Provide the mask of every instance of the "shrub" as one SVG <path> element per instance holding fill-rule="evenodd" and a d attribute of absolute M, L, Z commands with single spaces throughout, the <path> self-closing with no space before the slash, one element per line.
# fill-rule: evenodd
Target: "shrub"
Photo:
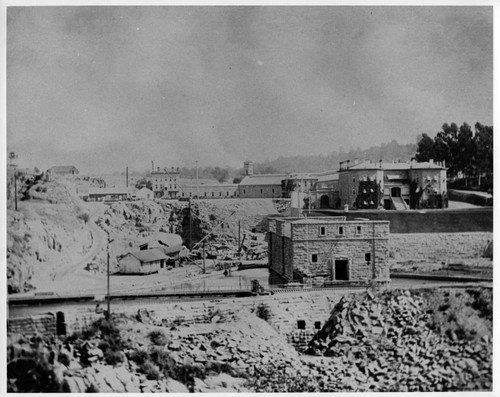
<path fill-rule="evenodd" d="M 256 316 L 266 321 L 270 318 L 270 311 L 267 305 L 266 305 L 262 303 L 256 308 Z"/>
<path fill-rule="evenodd" d="M 144 374 L 145 374 L 147 379 L 150 380 L 156 380 L 160 379 L 160 373 L 158 369 L 151 361 L 147 360 L 141 364 L 139 368 L 139 371 Z"/>
<path fill-rule="evenodd" d="M 120 351 L 116 351 L 109 349 L 104 352 L 104 357 L 105 361 L 107 364 L 115 366 L 120 363 L 124 362 L 124 354 Z"/>
<path fill-rule="evenodd" d="M 70 358 L 67 354 L 63 353 L 59 353 L 58 356 L 58 360 L 59 362 L 67 367 L 69 367 L 70 363 Z"/>
<path fill-rule="evenodd" d="M 129 359 L 133 361 L 137 364 L 140 365 L 144 363 L 145 361 L 149 359 L 149 355 L 146 351 L 142 350 L 135 350 L 129 355 Z"/>
<path fill-rule="evenodd" d="M 168 343 L 168 339 L 164 332 L 160 330 L 155 330 L 150 332 L 148 336 L 153 344 L 156 345 L 164 346 Z"/>

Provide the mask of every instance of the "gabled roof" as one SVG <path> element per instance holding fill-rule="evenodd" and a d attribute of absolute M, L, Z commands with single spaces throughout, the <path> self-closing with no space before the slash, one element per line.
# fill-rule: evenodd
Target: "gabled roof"
<path fill-rule="evenodd" d="M 239 185 L 245 186 L 268 185 L 281 185 L 281 181 L 286 178 L 287 174 L 257 174 L 259 175 L 245 176 Z"/>
<path fill-rule="evenodd" d="M 66 166 L 54 166 L 49 169 L 53 172 L 61 172 L 59 173 L 69 172 L 67 173 L 74 171 L 72 170 L 77 170 L 76 166 L 68 165 Z"/>
<path fill-rule="evenodd" d="M 167 255 L 171 254 L 175 254 L 181 252 L 183 245 L 177 245 L 170 247 L 162 248 L 163 252 Z"/>
<path fill-rule="evenodd" d="M 119 188 L 114 187 L 112 188 L 89 188 L 89 195 L 127 195 L 128 193 L 128 189 L 119 187 Z"/>
<path fill-rule="evenodd" d="M 159 249 L 154 248 L 156 249 L 152 249 L 134 252 L 129 253 L 126 255 L 131 255 L 138 259 L 140 261 L 146 263 L 155 261 L 160 260 L 167 259 L 167 256 Z"/>

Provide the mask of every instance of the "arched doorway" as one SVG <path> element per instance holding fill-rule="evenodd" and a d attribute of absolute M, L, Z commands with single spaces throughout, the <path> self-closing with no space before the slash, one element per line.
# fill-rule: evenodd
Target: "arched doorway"
<path fill-rule="evenodd" d="M 320 208 L 329 208 L 330 206 L 330 202 L 329 204 L 330 199 L 329 199 L 328 195 L 322 195 L 320 199 Z"/>
<path fill-rule="evenodd" d="M 401 197 L 401 188 L 399 187 L 395 187 L 391 188 L 391 197 Z"/>

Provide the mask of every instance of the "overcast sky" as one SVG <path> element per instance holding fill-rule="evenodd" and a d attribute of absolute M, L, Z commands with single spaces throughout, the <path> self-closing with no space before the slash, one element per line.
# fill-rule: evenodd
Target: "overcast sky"
<path fill-rule="evenodd" d="M 444 122 L 493 124 L 493 7 L 242 7 L 7 7 L 7 147 L 19 154 L 19 164 L 44 169 L 54 165 L 74 164 L 83 172 L 104 172 L 124 169 L 125 165 L 138 170 L 149 169 L 152 160 L 159 166 L 189 166 L 224 165 L 241 166 L 245 159 L 257 161 L 291 155 L 328 153 L 339 148 L 365 148 L 395 139 L 401 143 L 413 143 L 423 131 L 434 135 Z"/>

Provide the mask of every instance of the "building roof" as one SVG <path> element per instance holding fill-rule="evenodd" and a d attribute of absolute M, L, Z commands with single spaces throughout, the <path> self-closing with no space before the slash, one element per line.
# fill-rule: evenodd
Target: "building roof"
<path fill-rule="evenodd" d="M 281 181 L 288 176 L 285 174 L 256 174 L 258 175 L 245 176 L 239 185 L 246 186 L 270 185 L 281 185 Z"/>
<path fill-rule="evenodd" d="M 151 189 L 144 187 L 140 189 L 135 193 L 139 194 L 137 193 L 154 193 Z"/>
<path fill-rule="evenodd" d="M 127 195 L 128 193 L 128 189 L 123 187 L 119 187 L 119 188 L 114 187 L 112 188 L 89 188 L 89 195 Z"/>
<path fill-rule="evenodd" d="M 175 254 L 181 252 L 183 247 L 182 243 L 181 245 L 174 245 L 176 246 L 162 248 L 163 252 L 167 255 L 171 254 Z"/>
<path fill-rule="evenodd" d="M 167 259 L 167 257 L 160 249 L 154 248 L 155 249 L 144 250 L 135 252 L 131 252 L 126 255 L 131 255 L 138 259 L 140 261 L 146 263 L 155 261 L 160 260 Z"/>
<path fill-rule="evenodd" d="M 66 166 L 54 166 L 50 168 L 51 172 L 65 173 L 69 173 L 73 171 L 78 169 L 74 166 L 72 165 L 68 165 Z"/>
<path fill-rule="evenodd" d="M 367 169 L 374 170 L 398 170 L 421 169 L 447 169 L 439 162 L 435 162 L 431 161 L 427 162 L 396 162 L 398 163 L 390 162 L 379 162 L 365 161 L 358 164 L 349 166 L 349 168 L 341 168 L 339 172 L 345 171 L 356 170 L 363 170 Z"/>
<path fill-rule="evenodd" d="M 339 176 L 337 171 L 333 172 L 334 171 L 331 171 L 327 173 L 324 173 L 324 175 L 319 175 L 318 178 L 318 183 L 322 183 L 326 182 L 337 181 L 339 180 Z"/>

